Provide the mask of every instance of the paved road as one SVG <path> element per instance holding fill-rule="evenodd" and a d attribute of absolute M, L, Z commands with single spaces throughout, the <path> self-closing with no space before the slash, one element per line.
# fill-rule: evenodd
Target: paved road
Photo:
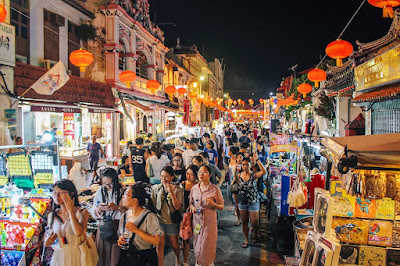
<path fill-rule="evenodd" d="M 226 195 L 226 187 L 222 187 L 222 191 L 224 195 L 225 203 L 225 207 L 223 211 L 219 211 L 218 215 L 219 223 L 218 235 L 217 252 L 215 265 L 233 265 L 237 266 L 242 265 L 260 265 L 260 260 L 261 244 L 256 244 L 245 249 L 240 246 L 245 241 L 242 233 L 241 226 L 235 226 L 234 223 L 236 219 L 233 212 L 229 212 L 228 210 L 231 205 L 230 201 Z M 164 263 L 167 266 L 173 266 L 175 262 L 175 256 L 171 248 L 169 246 L 166 251 L 166 257 Z M 189 265 L 195 265 L 195 260 L 193 252 L 191 251 Z M 183 255 L 181 255 L 181 264 L 183 261 Z"/>

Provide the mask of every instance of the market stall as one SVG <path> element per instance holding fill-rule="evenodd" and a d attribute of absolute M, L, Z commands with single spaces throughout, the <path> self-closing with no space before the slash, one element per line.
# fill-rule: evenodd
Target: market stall
<path fill-rule="evenodd" d="M 327 190 L 318 189 L 315 193 L 313 228 L 307 233 L 302 254 L 301 265 L 399 265 L 400 249 L 400 200 L 400 134 L 389 134 L 385 135 L 360 136 L 337 138 L 327 138 L 322 141 L 327 150 L 321 151 L 332 163 L 332 176 L 329 183 L 331 189 Z"/>

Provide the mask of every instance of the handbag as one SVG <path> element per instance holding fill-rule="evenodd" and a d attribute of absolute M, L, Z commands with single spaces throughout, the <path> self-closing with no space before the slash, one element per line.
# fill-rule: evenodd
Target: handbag
<path fill-rule="evenodd" d="M 189 209 L 185 214 L 184 212 L 182 223 L 181 221 L 179 235 L 183 240 L 187 240 L 191 238 L 193 235 L 192 215 L 192 214 Z"/>
<path fill-rule="evenodd" d="M 97 250 L 96 245 L 92 236 L 91 234 L 90 236 L 86 236 L 86 237 L 83 241 L 78 247 L 80 251 L 81 257 L 81 265 L 90 266 L 97 266 L 97 264 L 99 260 L 99 258 Z"/>
<path fill-rule="evenodd" d="M 234 194 L 238 194 L 239 192 L 238 182 L 236 181 L 234 181 L 231 185 L 231 193 Z"/>
<path fill-rule="evenodd" d="M 146 173 L 147 177 L 152 178 L 150 177 L 154 177 L 154 172 L 150 162 L 150 157 L 146 162 L 147 165 L 146 169 Z"/>
<path fill-rule="evenodd" d="M 129 242 L 129 246 L 128 250 L 121 250 L 121 254 L 118 261 L 117 266 L 139 265 L 148 266 L 158 266 L 158 259 L 155 247 L 145 250 L 138 250 L 133 243 L 136 234 L 132 234 Z M 139 223 L 138 222 L 137 228 L 140 228 L 145 219 L 150 212 L 147 212 L 143 217 Z M 124 213 L 123 232 L 125 229 L 125 224 L 126 216 Z"/>

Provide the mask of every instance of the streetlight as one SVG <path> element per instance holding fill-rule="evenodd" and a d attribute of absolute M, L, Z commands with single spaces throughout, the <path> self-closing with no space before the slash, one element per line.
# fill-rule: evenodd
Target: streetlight
<path fill-rule="evenodd" d="M 204 76 L 200 76 L 200 80 L 202 81 L 206 78 Z"/>

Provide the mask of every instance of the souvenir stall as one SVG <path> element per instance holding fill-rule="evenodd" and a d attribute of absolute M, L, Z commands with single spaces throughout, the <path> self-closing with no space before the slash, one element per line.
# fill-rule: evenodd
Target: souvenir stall
<path fill-rule="evenodd" d="M 302 252 L 301 265 L 400 265 L 400 249 L 400 191 L 400 134 L 388 134 L 384 135 L 360 136 L 323 139 L 322 144 L 327 148 L 320 151 L 329 159 L 333 166 L 331 171 L 332 177 L 327 182 L 330 186 L 329 190 L 318 190 L 315 194 L 315 210 L 313 220 L 313 230 L 307 233 L 304 251 Z"/>
<path fill-rule="evenodd" d="M 1 265 L 40 265 L 40 249 L 43 238 L 45 218 L 50 207 L 51 197 L 50 188 L 59 177 L 59 169 L 60 161 L 58 153 L 53 150 L 57 150 L 57 145 L 34 144 L 36 145 L 2 146 L 0 149 L 0 235 L 1 257 Z"/>

